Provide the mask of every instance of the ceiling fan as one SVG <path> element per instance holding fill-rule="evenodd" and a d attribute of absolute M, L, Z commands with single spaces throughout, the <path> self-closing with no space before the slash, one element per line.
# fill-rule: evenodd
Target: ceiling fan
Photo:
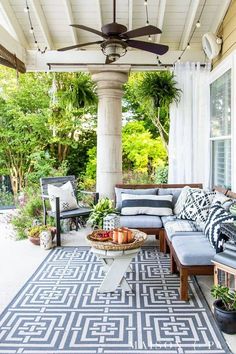
<path fill-rule="evenodd" d="M 100 36 L 104 39 L 103 40 L 75 45 L 58 49 L 58 51 L 65 51 L 95 44 L 100 44 L 103 53 L 106 57 L 105 63 L 109 64 L 118 60 L 121 56 L 125 55 L 127 51 L 127 47 L 131 47 L 153 53 L 157 55 L 163 55 L 168 51 L 169 47 L 165 45 L 137 40 L 131 39 L 137 37 L 163 33 L 160 29 L 156 27 L 151 25 L 147 25 L 143 27 L 133 30 L 127 31 L 127 27 L 123 25 L 116 22 L 116 0 L 113 0 L 113 22 L 103 26 L 100 31 L 83 25 L 73 24 L 70 26 L 77 28 L 82 29 Z"/>

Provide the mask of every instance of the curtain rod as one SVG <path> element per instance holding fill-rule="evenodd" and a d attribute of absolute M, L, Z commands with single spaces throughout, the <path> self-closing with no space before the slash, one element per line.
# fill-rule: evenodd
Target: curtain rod
<path fill-rule="evenodd" d="M 99 66 L 103 66 L 106 64 L 98 63 L 47 63 L 50 71 L 53 65 L 54 66 L 63 66 L 61 67 L 68 66 L 73 66 L 86 67 L 89 65 Z M 136 64 L 124 63 L 120 63 L 119 66 L 125 66 L 129 65 L 132 67 L 157 67 L 166 68 L 170 67 L 173 68 L 174 64 L 163 64 L 165 63 L 159 64 Z M 200 67 L 204 67 L 209 64 L 205 63 L 207 64 L 200 64 Z"/>

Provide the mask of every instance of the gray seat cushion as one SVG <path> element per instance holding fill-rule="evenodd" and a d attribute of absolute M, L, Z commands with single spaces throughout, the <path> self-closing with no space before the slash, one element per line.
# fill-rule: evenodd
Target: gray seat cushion
<path fill-rule="evenodd" d="M 171 241 L 173 237 L 177 235 L 181 235 L 186 236 L 194 234 L 198 235 L 199 234 L 199 230 L 197 230 L 197 229 L 194 222 L 186 220 L 180 220 L 176 219 L 178 220 L 169 221 L 165 223 L 165 229 L 168 239 Z"/>
<path fill-rule="evenodd" d="M 134 228 L 162 228 L 162 222 L 160 217 L 158 216 L 142 215 L 122 216 L 121 214 L 120 219 L 121 226 L 125 227 Z"/>
<path fill-rule="evenodd" d="M 173 237 L 172 241 L 172 245 L 174 248 L 176 253 L 179 260 L 182 265 L 190 266 L 195 265 L 212 265 L 211 261 L 216 253 L 205 236 L 205 235 L 199 232 L 198 235 L 191 236 L 189 235 L 188 237 L 180 235 L 177 237 Z"/>
<path fill-rule="evenodd" d="M 173 201 L 172 199 L 173 208 L 176 203 L 179 196 L 182 190 L 182 188 L 159 188 L 158 191 L 158 195 L 173 195 Z"/>
<path fill-rule="evenodd" d="M 61 211 L 60 213 L 60 217 L 61 219 L 80 216 L 88 216 L 92 210 L 89 208 L 82 207 L 80 208 L 79 208 L 67 211 Z M 49 211 L 46 213 L 50 216 L 55 217 L 56 215 L 56 213 L 51 211 Z"/>
<path fill-rule="evenodd" d="M 164 226 L 165 226 L 165 224 L 171 221 L 173 221 L 177 219 L 176 215 L 173 215 L 169 216 L 162 216 L 161 219 Z"/>
<path fill-rule="evenodd" d="M 115 187 L 116 201 L 116 207 L 120 212 L 122 205 L 122 200 L 121 193 L 130 194 L 136 195 L 134 194 L 143 195 L 157 195 L 158 193 L 158 188 L 140 189 L 131 189 L 119 188 Z"/>

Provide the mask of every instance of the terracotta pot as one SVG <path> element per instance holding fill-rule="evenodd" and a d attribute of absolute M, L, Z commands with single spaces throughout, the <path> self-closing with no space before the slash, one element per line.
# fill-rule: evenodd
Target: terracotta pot
<path fill-rule="evenodd" d="M 38 237 L 32 237 L 28 236 L 28 238 L 32 243 L 36 245 L 40 245 L 40 238 Z"/>

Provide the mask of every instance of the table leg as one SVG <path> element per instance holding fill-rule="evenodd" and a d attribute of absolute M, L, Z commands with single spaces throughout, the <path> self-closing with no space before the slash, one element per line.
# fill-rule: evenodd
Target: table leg
<path fill-rule="evenodd" d="M 123 289 L 127 291 L 127 290 L 131 290 L 131 289 L 127 281 L 124 277 L 124 275 L 127 270 L 128 269 L 133 257 L 133 255 L 127 256 L 128 256 L 117 259 L 114 259 L 111 265 L 106 264 L 106 268 L 109 267 L 109 268 L 106 274 L 98 291 L 102 293 L 103 292 L 114 292 L 120 284 L 122 288 Z"/>

